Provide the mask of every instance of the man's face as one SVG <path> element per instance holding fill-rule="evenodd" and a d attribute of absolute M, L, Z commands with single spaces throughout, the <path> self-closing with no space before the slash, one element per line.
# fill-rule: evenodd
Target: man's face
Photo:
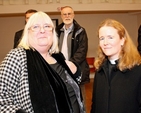
<path fill-rule="evenodd" d="M 25 18 L 26 24 L 28 20 L 32 14 L 35 14 L 33 13 L 27 13 L 25 16 Z"/>
<path fill-rule="evenodd" d="M 74 15 L 74 13 L 72 9 L 68 7 L 61 10 L 61 17 L 64 23 L 64 24 L 69 25 L 73 23 Z"/>

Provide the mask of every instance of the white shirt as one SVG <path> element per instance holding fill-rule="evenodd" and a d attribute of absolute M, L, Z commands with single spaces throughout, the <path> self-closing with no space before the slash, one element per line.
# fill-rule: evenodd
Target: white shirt
<path fill-rule="evenodd" d="M 66 59 L 67 60 L 69 60 L 68 55 L 68 48 L 67 41 L 68 35 L 71 31 L 73 27 L 73 23 L 68 29 L 65 29 L 65 25 L 63 26 L 64 30 L 64 36 L 63 40 L 62 47 L 61 51 Z"/>

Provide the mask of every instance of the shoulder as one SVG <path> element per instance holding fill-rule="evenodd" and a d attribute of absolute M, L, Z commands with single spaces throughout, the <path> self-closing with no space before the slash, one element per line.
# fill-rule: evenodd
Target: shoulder
<path fill-rule="evenodd" d="M 139 65 L 137 65 L 133 67 L 133 70 L 137 70 L 141 72 L 141 64 Z"/>
<path fill-rule="evenodd" d="M 15 84 L 16 84 L 16 83 L 20 78 L 18 77 L 22 77 L 26 72 L 27 74 L 26 64 L 27 60 L 26 59 L 26 54 L 24 50 L 25 49 L 19 48 L 14 48 L 16 49 L 12 49 L 7 55 L 1 63 L 0 66 L 0 75 L 1 75 L 6 78 L 9 78 L 6 80 L 10 81 L 10 80 L 15 82 L 10 82 Z"/>
<path fill-rule="evenodd" d="M 13 59 L 13 62 L 19 60 L 17 61 L 22 61 L 24 57 L 25 58 L 26 57 L 26 53 L 24 49 L 22 48 L 17 48 L 10 50 L 6 56 L 5 59 L 6 61 L 6 59 L 12 61 Z"/>
<path fill-rule="evenodd" d="M 78 24 L 76 20 L 73 20 L 74 28 L 74 32 L 80 33 L 84 32 L 82 33 L 86 33 L 86 32 L 85 28 L 80 25 L 81 24 Z"/>
<path fill-rule="evenodd" d="M 58 33 L 60 30 L 64 25 L 64 23 L 62 23 L 57 26 L 56 27 L 56 32 Z"/>
<path fill-rule="evenodd" d="M 23 29 L 18 31 L 17 30 L 16 34 L 22 34 L 23 33 Z"/>
<path fill-rule="evenodd" d="M 138 29 L 140 32 L 141 30 L 141 24 Z"/>
<path fill-rule="evenodd" d="M 26 61 L 26 53 L 24 49 L 22 48 L 16 48 L 14 49 L 13 49 L 10 51 L 9 52 L 1 63 L 0 68 L 3 69 L 3 67 L 6 71 L 6 69 L 10 69 L 10 73 L 18 72 L 19 70 L 25 67 Z"/>
<path fill-rule="evenodd" d="M 17 48 L 15 48 L 10 51 L 9 54 L 22 55 L 24 53 L 26 53 L 24 49 L 25 48 L 19 47 Z"/>

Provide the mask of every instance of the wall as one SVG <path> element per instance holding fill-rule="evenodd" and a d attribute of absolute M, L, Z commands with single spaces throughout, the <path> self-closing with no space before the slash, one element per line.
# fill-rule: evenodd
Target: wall
<path fill-rule="evenodd" d="M 57 12 L 57 7 L 61 7 L 67 5 L 71 5 L 74 9 L 76 11 L 137 11 L 141 11 L 141 0 L 0 0 L 0 16 L 1 14 L 18 13 L 24 13 L 26 10 L 31 8 L 44 11 L 47 12 Z"/>
<path fill-rule="evenodd" d="M 79 24 L 83 26 L 86 29 L 88 37 L 88 56 L 96 56 L 96 51 L 98 43 L 98 39 L 96 33 L 99 23 L 103 20 L 107 18 L 112 18 L 117 20 L 121 22 L 127 29 L 132 38 L 136 45 L 137 35 L 137 30 L 140 23 L 140 22 L 138 18 L 140 18 L 140 14 L 138 17 L 136 14 L 122 13 L 100 13 L 98 14 L 77 14 L 76 13 L 75 18 Z M 2 61 L 6 54 L 13 48 L 13 44 L 14 36 L 15 31 L 22 29 L 24 25 L 24 18 L 23 16 L 19 16 L 15 17 L 16 16 L 12 17 L 0 17 L 0 26 L 1 24 L 0 31 L 0 61 Z M 60 15 L 51 15 L 50 14 L 51 18 L 57 19 L 55 18 L 59 19 L 59 23 L 61 23 Z"/>
<path fill-rule="evenodd" d="M 140 12 L 137 16 L 137 20 L 138 26 L 138 28 L 141 23 L 141 16 Z"/>

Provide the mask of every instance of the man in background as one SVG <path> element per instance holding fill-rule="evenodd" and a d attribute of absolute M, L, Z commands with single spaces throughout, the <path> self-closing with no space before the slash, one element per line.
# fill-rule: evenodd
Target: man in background
<path fill-rule="evenodd" d="M 137 42 L 138 40 L 138 44 L 137 48 L 140 54 L 141 54 L 141 24 L 138 29 L 138 38 Z"/>
<path fill-rule="evenodd" d="M 14 40 L 14 44 L 13 48 L 16 48 L 18 45 L 21 39 L 22 34 L 24 29 L 23 29 L 21 30 L 20 30 L 15 33 Z M 30 9 L 26 11 L 25 14 L 25 24 L 26 24 L 31 15 L 35 13 L 36 11 L 37 13 L 37 10 L 31 9 Z"/>
<path fill-rule="evenodd" d="M 79 64 L 82 72 L 82 79 L 80 84 L 80 88 L 81 87 L 84 100 L 85 102 L 85 89 L 84 84 L 90 82 L 90 80 L 89 76 L 90 72 L 88 64 L 86 60 L 86 58 L 88 47 L 88 39 L 87 34 L 84 28 L 79 25 L 74 19 L 74 12 L 72 8 L 73 7 L 67 6 L 63 7 L 57 9 L 60 11 L 61 11 L 61 16 L 63 23 L 56 27 L 56 31 L 59 39 L 59 48 L 60 50 L 64 55 L 67 61 L 68 60 L 69 60 L 75 63 Z"/>

